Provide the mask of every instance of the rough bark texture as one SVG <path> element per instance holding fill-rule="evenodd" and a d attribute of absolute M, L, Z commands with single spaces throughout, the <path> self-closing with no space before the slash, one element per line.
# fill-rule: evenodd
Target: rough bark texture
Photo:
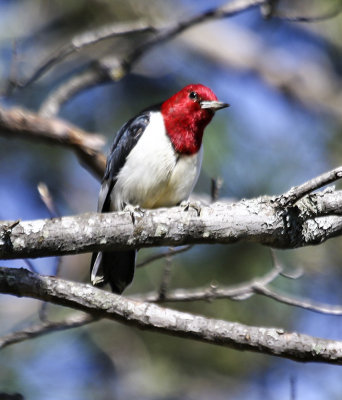
<path fill-rule="evenodd" d="M 91 286 L 67 281 L 58 278 L 36 275 L 24 269 L 0 268 L 0 292 L 9 294 L 34 298 L 73 308 L 91 313 L 93 316 L 107 318 L 126 323 L 142 329 L 146 329 L 233 348 L 241 350 L 255 351 L 287 358 L 299 361 L 325 362 L 335 364 L 342 364 L 342 342 L 316 338 L 296 333 L 286 332 L 282 329 L 261 327 L 252 327 L 234 322 L 212 319 L 161 307 L 153 304 L 136 301 L 97 289 Z"/>
<path fill-rule="evenodd" d="M 99 250 L 128 249 L 153 246 L 174 246 L 195 243 L 199 244 L 212 243 L 231 243 L 242 240 L 256 242 L 278 248 L 292 248 L 320 243 L 342 233 L 342 218 L 341 213 L 342 191 L 327 191 L 321 193 L 309 195 L 292 207 L 283 208 L 276 197 L 263 197 L 231 203 L 216 203 L 209 206 L 203 206 L 199 216 L 196 210 L 191 208 L 187 211 L 179 207 L 145 211 L 143 215 L 132 216 L 129 212 L 98 214 L 94 213 L 51 219 L 18 222 L 8 221 L 0 222 L 0 259 L 29 258 L 78 253 Z"/>

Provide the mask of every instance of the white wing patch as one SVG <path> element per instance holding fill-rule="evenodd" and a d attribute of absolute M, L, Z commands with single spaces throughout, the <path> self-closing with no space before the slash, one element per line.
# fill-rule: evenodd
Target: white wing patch
<path fill-rule="evenodd" d="M 125 164 L 118 174 L 116 183 L 111 195 L 111 210 L 121 210 L 125 203 L 141 206 L 143 208 L 153 208 L 167 206 L 172 206 L 188 198 L 198 178 L 200 170 L 203 152 L 201 147 L 199 152 L 193 155 L 180 155 L 175 152 L 168 136 L 165 130 L 164 122 L 161 114 L 153 111 L 150 116 L 150 122 L 142 136 L 137 143 L 128 156 Z"/>

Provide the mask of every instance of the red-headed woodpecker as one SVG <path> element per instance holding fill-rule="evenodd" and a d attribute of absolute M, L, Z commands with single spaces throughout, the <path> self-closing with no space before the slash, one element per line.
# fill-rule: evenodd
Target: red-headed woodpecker
<path fill-rule="evenodd" d="M 204 129 L 214 116 L 215 111 L 227 107 L 227 103 L 219 102 L 215 94 L 208 88 L 200 84 L 190 84 L 159 105 L 143 111 L 123 125 L 116 136 L 108 157 L 106 169 L 99 196 L 98 207 L 98 212 L 122 211 L 127 204 L 144 208 L 152 208 L 174 206 L 188 199 L 198 178 L 202 160 L 202 139 Z M 121 293 L 131 283 L 134 273 L 136 250 L 131 251 L 99 252 L 93 254 L 91 266 L 91 284 L 100 286 L 109 283 L 114 293 Z"/>

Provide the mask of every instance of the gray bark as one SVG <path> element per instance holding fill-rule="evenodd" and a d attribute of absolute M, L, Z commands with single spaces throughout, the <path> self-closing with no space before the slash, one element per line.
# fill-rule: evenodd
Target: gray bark
<path fill-rule="evenodd" d="M 247 326 L 239 323 L 213 319 L 161 307 L 157 305 L 133 300 L 97 289 L 91 286 L 67 281 L 58 278 L 36 275 L 24 269 L 0 268 L 0 292 L 20 296 L 29 297 L 42 300 L 88 312 L 95 317 L 107 318 L 132 325 L 138 328 L 150 330 L 242 350 L 247 350 L 279 356 L 302 362 L 324 362 L 334 364 L 342 364 L 342 342 L 317 338 L 306 335 L 284 331 L 283 329 Z"/>
<path fill-rule="evenodd" d="M 203 206 L 199 216 L 196 210 L 191 208 L 187 211 L 180 207 L 152 210 L 147 210 L 141 215 L 132 216 L 129 212 L 98 214 L 94 213 L 51 219 L 28 221 L 0 221 L 0 258 L 5 259 L 42 257 L 105 250 L 129 249 L 153 246 L 175 246 L 187 244 L 230 243 L 244 240 L 279 248 L 293 248 L 321 243 L 329 238 L 342 234 L 342 191 L 328 191 L 308 195 L 291 207 L 282 206 L 284 197 L 263 197 L 231 203 L 215 203 L 209 206 Z"/>

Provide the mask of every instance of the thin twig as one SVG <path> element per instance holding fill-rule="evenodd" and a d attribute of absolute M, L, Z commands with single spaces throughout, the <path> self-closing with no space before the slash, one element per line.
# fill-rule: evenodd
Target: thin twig
<path fill-rule="evenodd" d="M 260 286 L 257 281 L 253 286 L 254 292 L 275 300 L 282 303 L 301 308 L 314 312 L 322 314 L 333 315 L 342 315 L 342 306 L 333 306 L 322 303 L 315 302 L 311 300 L 307 299 L 296 298 L 287 294 L 282 293 L 278 290 L 276 291 L 261 285 Z"/>
<path fill-rule="evenodd" d="M 208 287 L 192 289 L 177 289 L 170 291 L 161 299 L 158 292 L 153 292 L 137 295 L 134 298 L 140 301 L 144 301 L 156 303 L 163 302 L 182 302 L 205 301 L 212 301 L 218 299 L 227 299 L 227 298 L 239 301 L 244 300 L 250 297 L 254 294 L 254 287 L 255 285 L 263 287 L 275 280 L 283 270 L 276 264 L 272 269 L 263 276 L 259 278 L 253 278 L 253 280 L 237 285 L 223 287 L 219 287 L 216 285 L 212 285 Z"/>
<path fill-rule="evenodd" d="M 333 306 L 321 303 L 314 302 L 308 299 L 300 299 L 278 291 L 269 288 L 268 285 L 280 276 L 290 279 L 297 279 L 303 274 L 299 268 L 300 273 L 292 274 L 285 273 L 277 258 L 273 249 L 271 249 L 272 262 L 273 268 L 261 278 L 257 278 L 243 284 L 226 287 L 220 287 L 212 285 L 206 288 L 186 289 L 177 289 L 169 292 L 161 297 L 159 292 L 153 292 L 135 296 L 141 301 L 145 301 L 157 303 L 164 302 L 212 301 L 218 299 L 230 299 L 239 301 L 247 299 L 255 294 L 262 295 L 282 303 L 301 308 L 314 312 L 331 315 L 342 315 L 342 306 Z"/>
<path fill-rule="evenodd" d="M 61 215 L 59 213 L 57 210 L 55 203 L 47 185 L 43 182 L 39 182 L 37 186 L 37 188 L 40 198 L 45 206 L 49 213 L 51 218 L 55 218 Z"/>
<path fill-rule="evenodd" d="M 63 321 L 57 322 L 45 322 L 33 325 L 27 328 L 20 331 L 14 332 L 5 336 L 0 337 L 0 350 L 12 344 L 18 343 L 28 339 L 32 339 L 46 334 L 51 333 L 58 331 L 71 329 L 83 326 L 97 320 L 97 318 L 91 315 L 82 313 L 75 313 L 70 316 L 66 317 Z"/>
<path fill-rule="evenodd" d="M 39 273 L 35 266 L 34 267 L 34 263 L 30 260 L 26 258 L 27 259 L 23 259 L 24 263 L 27 265 L 30 270 L 31 271 L 35 273 Z"/>
<path fill-rule="evenodd" d="M 12 92 L 18 85 L 18 78 L 17 80 L 18 72 L 18 58 L 17 41 L 15 40 L 13 41 L 12 50 L 12 54 L 10 68 L 9 76 L 7 84 L 3 91 L 5 96 L 9 96 Z"/>
<path fill-rule="evenodd" d="M 223 179 L 219 177 L 215 179 L 213 177 L 211 180 L 211 201 L 212 203 L 217 201 L 219 197 L 220 191 L 222 189 L 223 183 Z"/>
<path fill-rule="evenodd" d="M 170 253 L 165 259 L 160 286 L 159 288 L 158 295 L 159 299 L 161 300 L 165 299 L 167 292 L 169 289 L 169 287 L 171 279 L 172 257 Z"/>
<path fill-rule="evenodd" d="M 167 251 L 163 253 L 154 255 L 141 262 L 136 265 L 136 268 L 140 268 L 145 266 L 153 262 L 167 257 L 176 255 L 185 252 L 189 250 L 194 246 L 192 245 L 187 245 L 176 249 L 175 248 L 171 248 Z"/>
<path fill-rule="evenodd" d="M 282 207 L 287 207 L 293 205 L 306 195 L 313 191 L 318 189 L 335 181 L 342 178 L 342 166 L 334 169 L 323 174 L 308 181 L 303 184 L 296 186 L 292 188 L 287 192 L 279 196 L 275 201 Z"/>

